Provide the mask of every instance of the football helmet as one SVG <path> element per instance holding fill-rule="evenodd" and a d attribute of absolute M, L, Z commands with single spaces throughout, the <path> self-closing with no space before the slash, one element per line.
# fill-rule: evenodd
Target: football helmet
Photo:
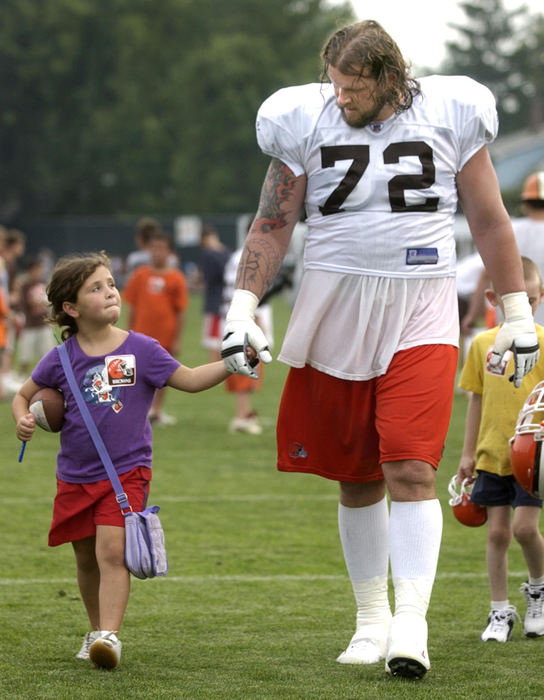
<path fill-rule="evenodd" d="M 474 527 L 482 526 L 487 520 L 487 511 L 486 507 L 472 503 L 470 496 L 472 489 L 473 482 L 465 478 L 460 486 L 456 475 L 454 475 L 449 482 L 448 490 L 451 497 L 448 504 L 452 506 L 452 510 L 455 517 L 459 522 L 467 526 Z"/>
<path fill-rule="evenodd" d="M 544 494 L 544 473 L 542 444 L 544 439 L 544 381 L 537 384 L 527 398 L 519 414 L 514 435 L 510 442 L 510 458 L 513 475 L 521 487 L 537 498 L 542 498 Z"/>
<path fill-rule="evenodd" d="M 535 202 L 544 200 L 544 171 L 539 171 L 528 176 L 524 182 L 521 197 L 522 201 Z"/>

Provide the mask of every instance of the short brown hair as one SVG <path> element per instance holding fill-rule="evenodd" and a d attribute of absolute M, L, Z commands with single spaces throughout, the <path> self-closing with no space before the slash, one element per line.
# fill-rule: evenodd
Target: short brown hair
<path fill-rule="evenodd" d="M 386 102 L 397 112 L 405 111 L 411 107 L 414 97 L 420 93 L 419 82 L 410 76 L 409 66 L 403 57 L 398 46 L 380 24 L 372 20 L 365 20 L 339 29 L 328 38 L 322 50 L 323 68 L 322 81 L 328 80 L 327 71 L 331 65 L 345 75 L 363 77 L 364 69 L 370 69 L 371 77 L 377 81 L 377 85 L 386 92 Z"/>
<path fill-rule="evenodd" d="M 533 280 L 537 280 L 542 288 L 543 283 L 542 273 L 539 266 L 531 259 L 525 256 L 521 256 L 523 271 L 524 281 L 529 282 Z"/>
<path fill-rule="evenodd" d="M 53 269 L 51 279 L 47 288 L 47 293 L 50 304 L 49 321 L 62 328 L 61 337 L 63 341 L 75 334 L 78 330 L 76 319 L 66 314 L 62 307 L 65 300 L 74 304 L 77 300 L 77 294 L 84 283 L 88 278 L 98 267 L 103 266 L 111 270 L 111 262 L 105 252 L 71 254 L 60 258 Z"/>
<path fill-rule="evenodd" d="M 152 235 L 158 232 L 162 232 L 161 225 L 156 219 L 149 217 L 144 217 L 139 219 L 136 225 L 136 235 L 142 242 L 145 246 L 150 240 Z"/>

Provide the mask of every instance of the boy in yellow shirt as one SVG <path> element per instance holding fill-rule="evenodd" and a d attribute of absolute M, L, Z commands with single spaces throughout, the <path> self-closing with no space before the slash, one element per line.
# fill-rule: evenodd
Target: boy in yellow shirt
<path fill-rule="evenodd" d="M 459 481 L 476 478 L 470 500 L 479 505 L 486 506 L 488 514 L 487 525 L 486 560 L 491 594 L 491 610 L 480 640 L 504 642 L 509 641 L 517 612 L 508 599 L 508 566 L 507 553 L 513 535 L 520 545 L 529 571 L 529 580 L 520 587 L 527 600 L 527 610 L 524 622 L 524 634 L 529 637 L 544 636 L 544 540 L 539 530 L 539 523 L 542 501 L 532 497 L 518 485 L 513 476 L 510 461 L 509 439 L 513 436 L 517 418 L 526 398 L 537 383 L 544 379 L 544 352 L 536 365 L 524 378 L 520 388 L 515 388 L 509 378 L 513 373 L 513 356 L 508 350 L 499 366 L 490 367 L 489 358 L 499 326 L 477 335 L 471 344 L 458 386 L 470 393 L 467 411 L 464 444 L 457 475 Z M 538 266 L 530 259 L 522 257 L 527 294 L 534 314 L 544 295 L 543 279 Z M 489 288 L 485 294 L 493 306 L 501 305 L 500 296 Z M 544 346 L 544 327 L 536 325 L 539 346 Z"/>

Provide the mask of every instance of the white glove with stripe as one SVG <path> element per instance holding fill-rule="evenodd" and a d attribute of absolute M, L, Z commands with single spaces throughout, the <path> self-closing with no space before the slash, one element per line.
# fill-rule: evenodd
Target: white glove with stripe
<path fill-rule="evenodd" d="M 254 368 L 258 360 L 249 360 L 246 347 L 251 346 L 263 362 L 268 363 L 272 361 L 272 357 L 269 351 L 268 342 L 261 328 L 255 323 L 254 316 L 259 300 L 253 293 L 246 290 L 236 289 L 231 304 L 226 316 L 225 331 L 221 348 L 221 356 L 227 370 L 233 373 L 250 376 L 255 379 L 259 377 Z"/>
<path fill-rule="evenodd" d="M 516 292 L 501 296 L 503 302 L 505 319 L 497 335 L 490 360 L 490 366 L 498 366 L 506 350 L 512 350 L 514 357 L 514 374 L 509 377 L 515 387 L 519 387 L 524 376 L 534 368 L 539 356 L 539 348 L 532 311 L 526 292 Z"/>

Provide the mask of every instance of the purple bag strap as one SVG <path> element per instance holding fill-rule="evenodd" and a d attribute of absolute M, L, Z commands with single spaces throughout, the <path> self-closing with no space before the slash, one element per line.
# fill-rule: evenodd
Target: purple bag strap
<path fill-rule="evenodd" d="M 132 510 L 125 492 L 124 491 L 108 452 L 88 409 L 85 401 L 77 385 L 65 345 L 62 342 L 57 348 L 65 374 L 83 419 L 97 451 L 106 470 L 116 495 L 116 499 L 124 515 L 126 515 L 125 510 L 130 511 Z"/>

